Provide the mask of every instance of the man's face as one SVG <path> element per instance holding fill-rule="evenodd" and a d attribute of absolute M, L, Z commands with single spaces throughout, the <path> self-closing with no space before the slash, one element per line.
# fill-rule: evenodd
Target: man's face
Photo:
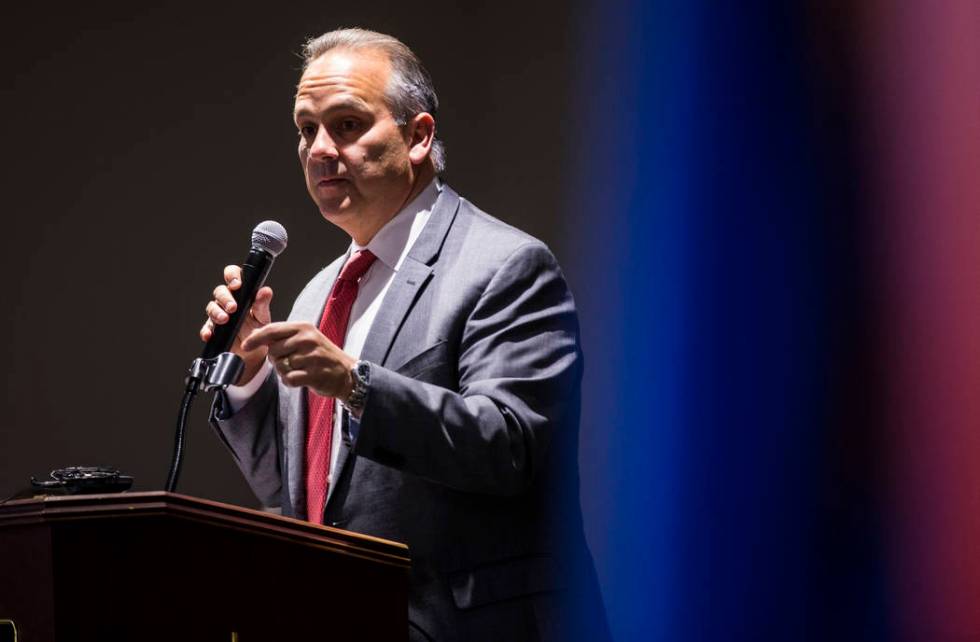
<path fill-rule="evenodd" d="M 384 54 L 370 50 L 332 50 L 312 62 L 302 76 L 297 90 L 294 117 L 300 135 L 298 151 L 309 192 L 324 217 L 362 242 L 359 236 L 369 238 L 404 205 L 412 189 L 412 166 L 409 156 L 409 138 L 396 123 L 384 100 L 391 66 Z"/>

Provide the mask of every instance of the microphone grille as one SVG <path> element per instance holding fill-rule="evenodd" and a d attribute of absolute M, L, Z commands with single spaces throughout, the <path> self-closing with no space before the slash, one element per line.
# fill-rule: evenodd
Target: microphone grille
<path fill-rule="evenodd" d="M 288 239 L 286 230 L 279 222 L 268 220 L 260 223 L 254 228 L 251 239 L 252 246 L 264 250 L 276 258 L 286 247 Z"/>

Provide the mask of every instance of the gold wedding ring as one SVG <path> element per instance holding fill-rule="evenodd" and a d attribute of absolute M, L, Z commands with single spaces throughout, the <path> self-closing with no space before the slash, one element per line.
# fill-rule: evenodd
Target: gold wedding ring
<path fill-rule="evenodd" d="M 287 372 L 291 371 L 292 369 L 289 359 L 288 355 L 287 357 L 282 358 L 282 363 L 284 367 Z"/>

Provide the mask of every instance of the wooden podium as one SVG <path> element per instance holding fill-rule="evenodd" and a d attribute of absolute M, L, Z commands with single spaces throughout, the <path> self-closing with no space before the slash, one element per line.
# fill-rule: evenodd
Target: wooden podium
<path fill-rule="evenodd" d="M 0 623 L 6 619 L 0 639 L 17 629 L 17 642 L 67 642 L 85 640 L 138 642 L 144 640 L 239 642 L 275 642 L 325 640 L 403 640 L 407 638 L 408 551 L 405 545 L 230 505 L 160 491 L 106 495 L 44 496 L 0 505 Z"/>

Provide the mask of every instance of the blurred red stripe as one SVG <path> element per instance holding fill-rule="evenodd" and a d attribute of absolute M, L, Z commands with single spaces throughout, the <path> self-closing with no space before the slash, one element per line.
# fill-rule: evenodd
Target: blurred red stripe
<path fill-rule="evenodd" d="M 887 2 L 869 2 L 862 24 L 864 119 L 873 185 L 869 198 L 881 327 L 879 353 L 886 404 L 884 443 L 890 444 L 887 481 L 890 521 L 887 533 L 895 595 L 894 623 L 901 639 L 941 640 L 980 636 L 980 5 L 974 0 Z"/>

